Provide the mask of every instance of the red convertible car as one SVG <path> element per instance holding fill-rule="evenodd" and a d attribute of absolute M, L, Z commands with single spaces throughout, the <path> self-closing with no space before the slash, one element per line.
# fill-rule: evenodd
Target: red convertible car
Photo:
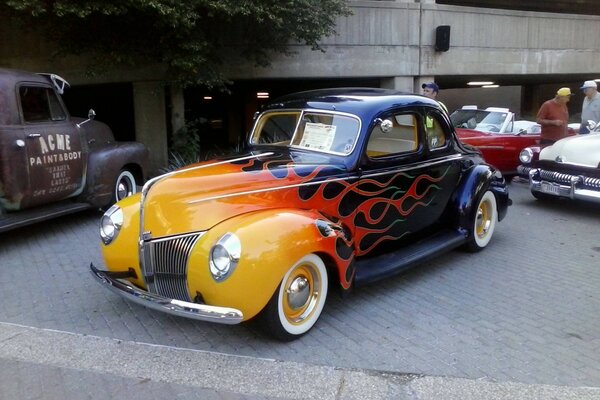
<path fill-rule="evenodd" d="M 540 126 L 532 121 L 515 121 L 515 115 L 506 108 L 489 107 L 484 110 L 479 109 L 475 106 L 466 106 L 450 114 L 450 118 L 460 140 L 464 143 L 478 148 L 487 162 L 495 166 L 507 177 L 516 175 L 519 164 L 519 154 L 523 148 L 539 144 L 540 136 Z"/>
<path fill-rule="evenodd" d="M 464 106 L 463 108 L 455 111 L 450 116 L 452 123 L 461 142 L 473 146 L 480 150 L 486 162 L 494 166 L 501 171 L 504 176 L 509 179 L 517 174 L 517 168 L 520 164 L 519 155 L 524 148 L 539 145 L 541 129 L 540 125 L 533 121 L 521 120 L 515 120 L 515 114 L 511 112 L 507 108 L 489 107 L 484 110 L 479 109 L 475 106 Z M 579 128 L 574 124 L 569 124 L 568 132 L 569 136 L 575 135 Z"/>

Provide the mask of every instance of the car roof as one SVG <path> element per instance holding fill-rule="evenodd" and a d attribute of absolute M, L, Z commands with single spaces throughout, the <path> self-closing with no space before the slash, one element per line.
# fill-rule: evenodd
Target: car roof
<path fill-rule="evenodd" d="M 337 88 L 313 90 L 289 94 L 275 99 L 264 109 L 267 110 L 290 108 L 308 108 L 346 112 L 359 115 L 364 114 L 373 114 L 393 107 L 410 106 L 431 106 L 439 108 L 439 103 L 426 97 L 410 93 L 387 89 L 360 87 L 353 87 L 349 88 Z"/>

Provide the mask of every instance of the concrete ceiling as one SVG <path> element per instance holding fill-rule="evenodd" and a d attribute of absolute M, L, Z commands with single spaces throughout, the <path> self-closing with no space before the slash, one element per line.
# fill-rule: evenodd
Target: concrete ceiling
<path fill-rule="evenodd" d="M 464 88 L 469 87 L 466 82 L 475 81 L 491 81 L 498 85 L 505 86 L 537 85 L 546 84 L 577 83 L 593 79 L 600 79 L 600 73 L 595 76 L 590 76 L 590 74 L 546 75 L 477 75 L 443 76 L 436 76 L 435 80 L 441 87 L 446 89 L 457 88 Z"/>

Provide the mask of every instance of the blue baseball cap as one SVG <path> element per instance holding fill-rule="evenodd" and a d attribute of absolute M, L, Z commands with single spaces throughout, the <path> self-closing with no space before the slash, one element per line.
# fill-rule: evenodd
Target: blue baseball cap
<path fill-rule="evenodd" d="M 428 83 L 424 83 L 421 85 L 422 89 L 428 88 L 433 90 L 433 92 L 439 92 L 439 86 L 434 82 L 430 82 Z"/>

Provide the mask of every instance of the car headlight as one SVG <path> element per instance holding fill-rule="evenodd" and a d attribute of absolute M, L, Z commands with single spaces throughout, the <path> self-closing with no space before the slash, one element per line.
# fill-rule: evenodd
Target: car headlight
<path fill-rule="evenodd" d="M 209 264 L 210 271 L 214 279 L 219 282 L 225 280 L 233 271 L 239 262 L 241 254 L 241 243 L 238 237 L 232 233 L 227 233 L 220 238 L 210 251 Z"/>
<path fill-rule="evenodd" d="M 100 235 L 104 244 L 107 245 L 111 243 L 117 236 L 123 224 L 124 219 L 122 209 L 115 205 L 114 205 L 109 208 L 101 218 L 100 231 Z"/>
<path fill-rule="evenodd" d="M 533 158 L 533 152 L 530 148 L 526 148 L 522 150 L 519 155 L 519 159 L 521 163 L 526 164 L 530 163 Z"/>

